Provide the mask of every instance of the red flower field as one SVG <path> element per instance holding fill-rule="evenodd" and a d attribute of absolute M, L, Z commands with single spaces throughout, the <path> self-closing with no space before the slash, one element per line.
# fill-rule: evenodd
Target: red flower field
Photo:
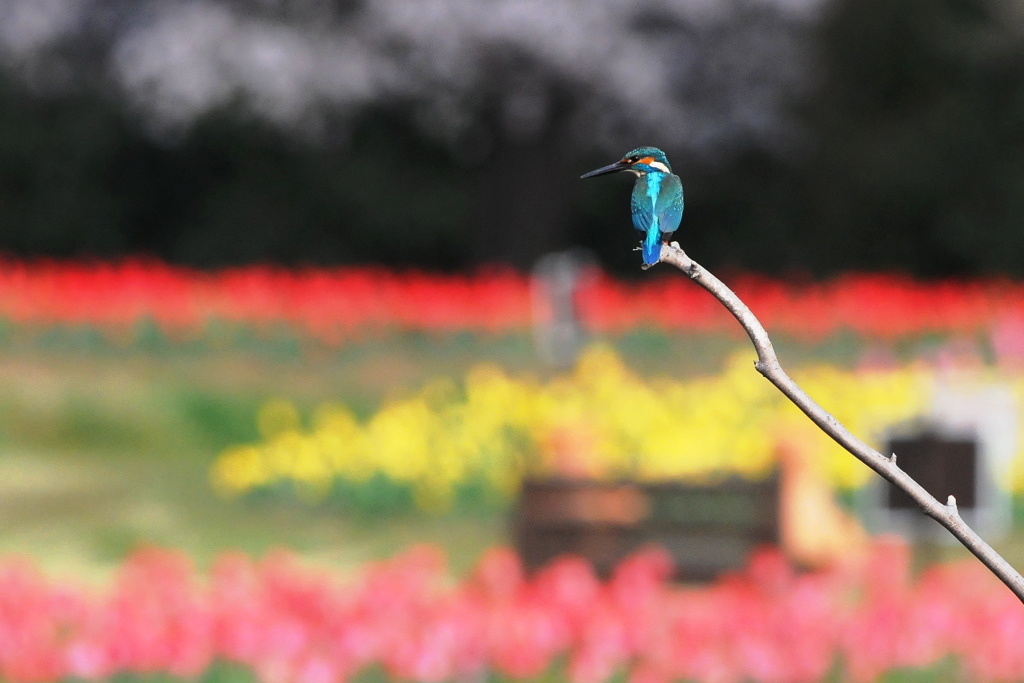
<path fill-rule="evenodd" d="M 146 319 L 174 338 L 197 336 L 211 320 L 263 328 L 281 324 L 329 344 L 373 330 L 472 331 L 487 333 L 520 332 L 529 328 L 535 314 L 530 279 L 508 271 L 483 272 L 471 276 L 397 272 L 379 268 L 287 269 L 262 265 L 205 272 L 144 260 L 129 260 L 114 264 L 0 260 L 0 317 L 22 326 L 89 325 L 122 335 Z M 972 333 L 1010 324 L 1016 329 L 1024 322 L 1024 285 L 998 279 L 925 283 L 891 275 L 848 275 L 828 282 L 796 285 L 757 276 L 731 277 L 730 284 L 770 330 L 812 340 L 844 330 L 875 338 L 890 339 L 925 333 Z M 740 333 L 720 304 L 685 277 L 666 271 L 629 284 L 598 273 L 585 279 L 575 298 L 581 323 L 593 331 L 616 333 L 644 326 L 679 331 Z"/>

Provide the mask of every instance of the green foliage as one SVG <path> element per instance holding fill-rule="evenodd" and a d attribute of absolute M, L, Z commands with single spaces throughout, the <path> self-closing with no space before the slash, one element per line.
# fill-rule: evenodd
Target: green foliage
<path fill-rule="evenodd" d="M 903 668 L 890 671 L 881 677 L 878 683 L 955 683 L 966 680 L 956 660 L 952 658 L 947 658 L 929 667 L 923 668 Z"/>
<path fill-rule="evenodd" d="M 816 226 L 828 230 L 833 256 L 822 253 L 816 260 L 830 267 L 903 267 L 928 275 L 985 271 L 1021 272 L 1024 235 L 1018 225 L 1024 209 L 1024 168 L 1017 149 L 1024 138 L 1024 40 L 1010 4 L 996 0 L 844 0 L 834 5 L 820 32 L 825 80 L 806 114 L 817 147 L 808 166 L 806 195 L 813 201 L 808 232 Z"/>
<path fill-rule="evenodd" d="M 194 679 L 193 683 L 257 683 L 257 677 L 248 667 L 225 661 L 216 661 L 199 677 Z M 109 679 L 109 683 L 184 683 L 185 679 L 167 674 L 152 674 L 148 675 L 130 674 L 117 674 Z"/>
<path fill-rule="evenodd" d="M 309 501 L 309 491 L 291 482 L 279 482 L 247 492 L 244 497 L 245 501 L 256 506 L 264 505 L 273 506 L 295 503 L 303 507 L 309 502 L 327 513 L 340 515 L 357 522 L 379 519 L 391 519 L 399 521 L 424 514 L 421 505 L 417 504 L 415 487 L 411 484 L 397 481 L 376 471 L 366 481 L 336 479 L 327 493 Z M 469 479 L 454 486 L 452 505 L 439 517 L 466 516 L 494 517 L 509 512 L 510 501 L 495 496 L 492 486 L 481 479 Z"/>
<path fill-rule="evenodd" d="M 963 680 L 955 661 L 947 660 L 925 669 L 901 669 L 887 672 L 878 683 L 950 683 Z M 193 683 L 255 683 L 257 679 L 254 673 L 246 667 L 226 661 L 217 661 Z M 567 663 L 563 660 L 556 660 L 548 670 L 536 677 L 526 679 L 514 678 L 494 672 L 486 672 L 480 680 L 490 683 L 555 683 L 565 680 Z M 112 677 L 108 683 L 184 683 L 184 679 L 165 674 L 138 675 L 134 674 L 119 674 Z M 392 683 L 395 679 L 379 666 L 371 666 L 361 670 L 352 677 L 353 683 Z M 624 683 L 628 678 L 627 672 L 618 672 L 606 683 Z M 825 680 L 830 681 L 846 680 L 840 666 Z M 64 683 L 76 683 L 72 680 Z"/>
<path fill-rule="evenodd" d="M 408 122 L 384 111 L 367 112 L 345 148 L 307 145 L 270 126 L 246 119 L 234 111 L 221 111 L 200 121 L 183 139 L 165 146 L 150 137 L 127 115 L 121 104 L 90 91 L 61 97 L 39 97 L 0 74 L 0 250 L 23 254 L 112 256 L 146 251 L 171 260 L 205 266 L 262 261 L 328 263 L 378 261 L 416 263 L 424 259 L 435 266 L 465 265 L 466 252 L 459 250 L 466 204 L 465 172 L 434 146 L 414 134 Z"/>
<path fill-rule="evenodd" d="M 804 129 L 798 152 L 786 158 L 755 151 L 743 152 L 729 163 L 685 176 L 688 203 L 683 232 L 691 253 L 709 264 L 732 263 L 764 271 L 828 274 L 845 269 L 900 269 L 927 276 L 1000 272 L 1023 274 L 1024 234 L 1018 227 L 1024 208 L 1024 168 L 1017 150 L 1024 139 L 1024 40 L 1011 4 L 996 0 L 838 0 L 829 4 L 815 39 L 820 78 L 803 102 L 793 102 L 794 116 Z"/>
<path fill-rule="evenodd" d="M 252 418 L 258 404 L 254 397 L 248 396 L 229 395 L 207 391 L 183 390 L 174 397 L 174 403 L 181 418 L 204 443 L 223 445 L 237 443 L 239 439 L 253 439 L 257 437 Z"/>

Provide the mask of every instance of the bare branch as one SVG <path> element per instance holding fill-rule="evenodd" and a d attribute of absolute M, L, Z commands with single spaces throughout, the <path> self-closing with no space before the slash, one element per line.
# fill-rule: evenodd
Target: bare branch
<path fill-rule="evenodd" d="M 747 306 L 721 281 L 687 256 L 676 242 L 662 247 L 661 261 L 677 267 L 714 296 L 731 312 L 747 333 L 757 353 L 756 369 L 774 385 L 831 438 L 881 476 L 907 493 L 925 513 L 946 528 L 1024 602 L 1024 578 L 972 529 L 960 517 L 954 496 L 950 496 L 946 505 L 940 503 L 911 477 L 897 466 L 895 454 L 890 458 L 873 449 L 854 435 L 803 391 L 781 367 L 767 332 Z"/>

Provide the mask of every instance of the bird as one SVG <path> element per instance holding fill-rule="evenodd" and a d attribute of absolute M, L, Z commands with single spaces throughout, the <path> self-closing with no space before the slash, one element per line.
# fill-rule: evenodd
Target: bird
<path fill-rule="evenodd" d="M 665 152 L 655 147 L 645 146 L 633 149 L 616 162 L 582 175 L 582 179 L 624 171 L 632 172 L 637 176 L 632 193 L 631 204 L 632 221 L 635 229 L 644 234 L 640 249 L 645 267 L 659 263 L 662 242 L 667 242 L 680 224 L 684 206 L 683 188 L 680 178 L 673 173 Z"/>

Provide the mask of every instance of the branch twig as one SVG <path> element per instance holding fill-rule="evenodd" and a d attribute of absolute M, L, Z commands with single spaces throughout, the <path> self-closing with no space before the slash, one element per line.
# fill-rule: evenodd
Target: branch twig
<path fill-rule="evenodd" d="M 750 310 L 725 284 L 687 256 L 677 242 L 662 247 L 661 261 L 677 267 L 721 302 L 734 316 L 747 333 L 757 353 L 756 369 L 774 385 L 831 438 L 881 476 L 907 493 L 925 513 L 946 528 L 1024 602 L 1024 578 L 972 529 L 960 517 L 954 496 L 950 496 L 946 505 L 940 503 L 896 464 L 896 456 L 886 457 L 855 436 L 804 392 L 781 367 L 767 332 Z"/>

